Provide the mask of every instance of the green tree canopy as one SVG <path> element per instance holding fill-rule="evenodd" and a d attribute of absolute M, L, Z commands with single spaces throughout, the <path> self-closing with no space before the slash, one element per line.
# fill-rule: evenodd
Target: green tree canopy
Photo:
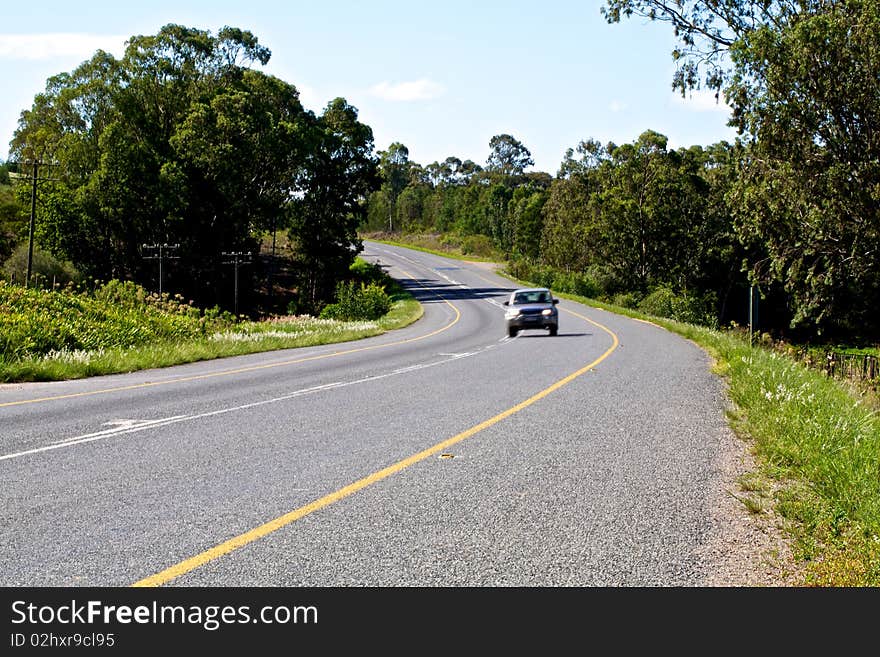
<path fill-rule="evenodd" d="M 409 159 L 409 150 L 405 145 L 399 142 L 393 142 L 386 151 L 379 151 L 379 169 L 382 181 L 382 189 L 389 203 L 388 230 L 393 232 L 395 228 L 393 219 L 398 198 L 409 183 L 411 178 L 411 168 L 412 164 Z"/>
<path fill-rule="evenodd" d="M 804 0 L 796 3 L 759 0 L 609 0 L 603 10 L 610 23 L 635 14 L 670 23 L 680 43 L 673 55 L 679 67 L 672 84 L 683 91 L 702 85 L 723 92 L 732 109 L 731 124 L 738 128 L 746 148 L 736 186 L 730 197 L 739 237 L 753 257 L 746 263 L 756 283 L 784 286 L 794 326 L 812 335 L 831 333 L 880 335 L 880 316 L 875 312 L 880 299 L 880 259 L 876 245 L 880 236 L 880 33 L 880 5 L 874 0 Z M 707 74 L 703 82 L 696 73 L 703 68 Z"/>
<path fill-rule="evenodd" d="M 370 129 L 356 121 L 356 112 L 339 98 L 319 118 L 303 108 L 294 85 L 250 67 L 267 62 L 271 53 L 248 31 L 226 26 L 216 34 L 171 23 L 154 35 L 131 37 L 121 60 L 100 51 L 72 72 L 54 76 L 29 110 L 23 111 L 11 150 L 18 160 L 50 160 L 57 164 L 57 181 L 40 187 L 39 240 L 59 258 L 69 259 L 90 276 L 132 278 L 148 283 L 155 265 L 142 260 L 141 245 L 149 243 L 178 243 L 180 258 L 170 272 L 175 289 L 209 304 L 227 300 L 229 268 L 222 267 L 221 252 L 257 250 L 261 234 L 297 218 L 299 258 L 307 262 L 329 258 L 322 275 L 338 271 L 332 244 L 349 249 L 351 216 L 358 214 L 364 190 L 375 183 Z M 334 287 L 325 281 L 316 287 L 311 279 L 303 282 L 313 292 Z"/>
<path fill-rule="evenodd" d="M 343 98 L 336 98 L 329 103 L 322 114 L 310 124 L 308 154 L 305 163 L 307 174 L 302 182 L 301 197 L 291 208 L 290 238 L 295 247 L 303 284 L 300 295 L 304 309 L 316 311 L 321 301 L 331 298 L 336 281 L 345 276 L 356 255 L 362 250 L 362 243 L 357 234 L 358 227 L 366 216 L 368 195 L 378 188 L 380 183 L 377 157 L 373 153 L 374 145 L 371 127 L 358 121 L 358 111 Z"/>
<path fill-rule="evenodd" d="M 518 140 L 509 134 L 500 134 L 492 137 L 489 143 L 491 151 L 487 161 L 487 170 L 508 178 L 516 176 L 521 176 L 526 168 L 534 164 L 530 151 Z"/>

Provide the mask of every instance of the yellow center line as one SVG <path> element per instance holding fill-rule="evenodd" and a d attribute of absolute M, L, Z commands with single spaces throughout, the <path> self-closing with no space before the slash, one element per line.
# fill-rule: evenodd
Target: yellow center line
<path fill-rule="evenodd" d="M 461 314 L 457 307 L 440 295 L 435 294 L 454 310 L 455 316 L 451 322 L 438 329 L 424 335 L 394 342 L 355 348 L 324 354 L 235 369 L 152 382 L 147 382 L 110 388 L 7 402 L 0 403 L 0 408 L 28 404 L 118 392 L 213 378 L 297 364 L 305 362 L 340 356 L 370 350 L 390 347 L 425 339 L 449 329 L 459 321 Z M 405 271 L 403 273 L 423 287 L 427 287 Z"/>
<path fill-rule="evenodd" d="M 334 492 L 241 534 L 205 551 L 133 584 L 134 587 L 153 587 L 165 584 L 231 552 L 258 540 L 308 515 L 326 507 L 460 442 L 496 424 L 542 399 L 594 368 L 611 354 L 619 345 L 618 336 L 608 328 L 579 313 L 568 311 L 605 331 L 612 339 L 612 346 L 595 360 L 525 400 L 493 417 L 431 447 L 354 482 Z"/>

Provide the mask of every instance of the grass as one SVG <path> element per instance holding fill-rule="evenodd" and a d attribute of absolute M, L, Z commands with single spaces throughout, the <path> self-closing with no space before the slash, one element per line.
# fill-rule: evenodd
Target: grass
<path fill-rule="evenodd" d="M 344 342 L 374 336 L 412 323 L 422 316 L 422 306 L 390 278 L 387 289 L 392 302 L 390 311 L 376 321 L 342 321 L 304 316 L 286 316 L 258 322 L 250 321 L 237 322 L 226 314 L 203 315 L 187 304 L 165 298 L 146 301 L 135 299 L 129 305 L 112 294 L 110 301 L 82 293 L 42 291 L 9 286 L 0 289 L 0 327 L 7 342 L 0 344 L 0 382 L 64 380 L 119 373 L 274 350 Z M 136 293 L 131 285 L 122 296 L 127 298 Z"/>

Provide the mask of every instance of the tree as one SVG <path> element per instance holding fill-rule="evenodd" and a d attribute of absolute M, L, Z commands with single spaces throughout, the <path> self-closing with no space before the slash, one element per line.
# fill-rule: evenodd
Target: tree
<path fill-rule="evenodd" d="M 766 251 L 767 259 L 752 263 L 752 274 L 758 282 L 780 281 L 790 298 L 793 326 L 818 333 L 874 339 L 880 334 L 880 318 L 875 311 L 880 300 L 880 126 L 880 75 L 865 73 L 880 70 L 880 6 L 875 2 L 846 0 L 810 14 L 800 15 L 782 30 L 759 29 L 731 51 L 737 70 L 729 89 L 735 107 L 734 122 L 751 138 L 736 195 L 738 228 L 748 243 L 759 242 Z"/>
<path fill-rule="evenodd" d="M 143 243 L 179 243 L 181 256 L 171 277 L 175 290 L 208 305 L 228 300 L 230 270 L 221 266 L 222 251 L 255 251 L 264 232 L 278 227 L 292 229 L 303 277 L 301 286 L 313 307 L 333 292 L 332 276 L 347 276 L 347 267 L 359 247 L 353 227 L 360 218 L 363 199 L 376 185 L 371 129 L 357 121 L 357 112 L 342 99 L 333 100 L 320 118 L 302 108 L 295 86 L 248 66 L 268 61 L 269 53 L 251 33 L 227 26 L 217 34 L 169 24 L 156 35 L 132 37 L 121 60 L 100 52 L 69 74 L 55 76 L 22 117 L 12 144 L 17 157 L 53 158 L 59 164 L 60 180 L 41 188 L 39 210 L 40 240 L 59 258 L 72 260 L 89 276 L 149 279 L 154 267 L 141 258 L 140 248 Z"/>
<path fill-rule="evenodd" d="M 310 127 L 304 179 L 300 198 L 293 204 L 290 237 L 294 247 L 302 281 L 300 301 L 306 309 L 317 311 L 322 302 L 330 299 L 336 282 L 345 276 L 355 257 L 363 247 L 356 230 L 366 216 L 368 195 L 379 187 L 380 181 L 377 158 L 373 154 L 373 135 L 370 127 L 358 121 L 358 111 L 343 98 L 336 98 L 328 103 L 322 115 L 314 120 Z"/>
<path fill-rule="evenodd" d="M 5 163 L 0 169 L 0 262 L 8 257 L 16 244 L 22 237 L 27 223 L 25 219 L 25 206 L 20 202 L 8 172 L 9 163 Z"/>
<path fill-rule="evenodd" d="M 394 231 L 393 217 L 396 210 L 397 199 L 410 181 L 410 169 L 409 152 L 407 147 L 399 142 L 393 142 L 386 151 L 379 151 L 379 164 L 382 180 L 382 188 L 389 202 L 388 229 L 390 233 Z"/>
<path fill-rule="evenodd" d="M 635 13 L 671 23 L 684 47 L 673 55 L 683 63 L 673 83 L 683 89 L 698 86 L 695 70 L 710 63 L 707 85 L 723 92 L 732 108 L 731 124 L 738 128 L 745 146 L 740 174 L 730 197 L 738 234 L 748 251 L 761 257 L 747 263 L 753 281 L 764 285 L 781 284 L 788 295 L 792 326 L 812 335 L 860 335 L 867 340 L 880 336 L 880 318 L 875 311 L 880 298 L 880 256 L 876 247 L 880 234 L 880 79 L 874 72 L 880 69 L 880 5 L 872 0 L 806 0 L 798 2 L 733 1 L 658 2 L 645 0 L 609 0 L 605 12 L 610 22 Z"/>
<path fill-rule="evenodd" d="M 483 172 L 483 168 L 478 164 L 468 159 L 467 159 L 458 167 L 455 179 L 456 184 L 462 184 L 466 185 L 471 183 L 479 174 Z"/>
<path fill-rule="evenodd" d="M 487 163 L 487 170 L 498 174 L 504 178 L 509 178 L 522 175 L 525 168 L 534 164 L 533 160 L 529 151 L 520 141 L 508 134 L 501 134 L 492 137 L 489 144 L 491 151 Z"/>
<path fill-rule="evenodd" d="M 798 4 L 827 4 L 826 0 L 809 0 L 805 3 L 767 0 L 609 0 L 600 10 L 609 23 L 617 23 L 634 15 L 670 24 L 678 42 L 671 55 L 677 66 L 673 78 L 673 88 L 684 94 L 703 85 L 719 94 L 731 70 L 727 54 L 732 45 L 744 37 L 752 30 L 761 25 L 779 25 L 793 12 Z"/>
<path fill-rule="evenodd" d="M 599 246 L 598 227 L 594 211 L 594 197 L 600 190 L 598 170 L 582 170 L 576 175 L 557 178 L 551 187 L 547 201 L 542 208 L 542 227 L 540 247 L 540 258 L 546 264 L 555 269 L 563 271 L 583 271 L 596 263 L 599 257 Z"/>
<path fill-rule="evenodd" d="M 511 252 L 514 257 L 523 257 L 536 261 L 540 254 L 540 243 L 543 225 L 542 211 L 548 197 L 548 192 L 542 189 L 536 189 L 531 186 L 521 186 L 514 191 L 513 202 L 513 218 L 514 232 Z"/>

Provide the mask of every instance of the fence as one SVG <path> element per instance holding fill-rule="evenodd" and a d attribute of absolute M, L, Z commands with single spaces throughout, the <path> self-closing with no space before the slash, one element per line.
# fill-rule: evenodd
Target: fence
<path fill-rule="evenodd" d="M 871 387 L 876 390 L 880 389 L 880 357 L 868 354 L 851 354 L 835 351 L 801 350 L 798 355 L 801 361 L 809 366 L 822 371 L 829 377 L 848 380 Z"/>

